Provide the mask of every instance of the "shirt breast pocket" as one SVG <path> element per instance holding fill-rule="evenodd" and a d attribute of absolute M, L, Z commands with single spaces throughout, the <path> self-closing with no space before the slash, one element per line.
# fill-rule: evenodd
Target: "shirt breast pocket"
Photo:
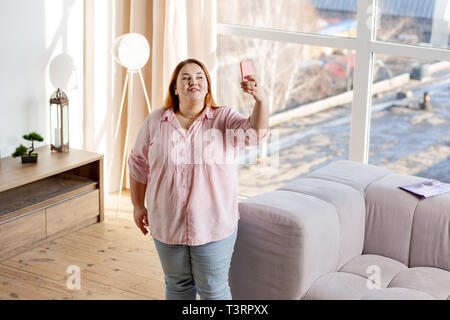
<path fill-rule="evenodd" d="M 171 150 L 171 143 L 168 141 L 163 141 L 156 139 L 151 142 L 148 152 L 148 156 L 150 169 L 158 167 L 158 168 L 166 166 L 168 164 Z"/>

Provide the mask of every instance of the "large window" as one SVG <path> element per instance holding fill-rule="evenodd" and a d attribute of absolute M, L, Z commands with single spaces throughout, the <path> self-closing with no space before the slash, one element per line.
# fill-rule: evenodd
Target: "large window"
<path fill-rule="evenodd" d="M 239 194 L 246 197 L 275 189 L 297 176 L 306 174 L 312 170 L 334 160 L 348 159 L 348 145 L 350 129 L 354 51 L 255 39 L 224 35 L 218 37 L 218 56 L 220 63 L 218 73 L 218 100 L 220 104 L 231 106 L 244 114 L 250 114 L 255 102 L 250 95 L 242 93 L 240 89 L 240 73 L 239 62 L 243 59 L 252 60 L 255 75 L 266 91 L 272 118 L 272 135 L 265 144 L 256 149 L 248 148 L 242 150 L 238 178 Z M 295 116 L 298 111 L 304 112 L 305 116 Z M 266 146 L 268 153 L 265 157 L 263 151 Z M 327 112 L 317 112 L 326 108 Z M 257 157 L 251 157 L 253 151 Z"/>
<path fill-rule="evenodd" d="M 382 166 L 401 174 L 409 174 L 436 179 L 450 184 L 450 62 L 443 62 L 420 59 L 413 59 L 387 55 L 375 55 L 375 65 L 383 65 L 386 71 L 374 73 L 374 85 L 386 86 L 382 95 L 375 95 L 372 102 L 370 148 L 369 163 Z"/>
<path fill-rule="evenodd" d="M 217 22 L 222 23 L 281 30 L 329 35 L 345 37 L 356 37 L 356 9 L 357 5 L 356 1 L 300 0 L 277 0 L 276 2 L 272 0 L 229 0 L 225 1 L 219 0 L 218 3 Z"/>
<path fill-rule="evenodd" d="M 376 35 L 377 40 L 423 46 L 428 46 L 440 48 L 448 48 L 449 43 L 450 1 L 446 0 L 422 1 L 424 0 L 381 0 L 377 2 L 378 22 L 379 22 Z"/>
<path fill-rule="evenodd" d="M 444 181 L 450 181 L 450 127 L 447 76 L 450 53 L 448 49 L 450 4 L 446 1 L 388 0 L 328 0 L 242 1 L 218 0 L 218 102 L 233 106 L 243 113 L 249 114 L 254 104 L 250 98 L 233 93 L 239 92 L 239 61 L 248 59 L 253 62 L 256 75 L 264 85 L 270 98 L 271 126 L 279 141 L 278 166 L 266 171 L 264 164 L 275 149 L 270 141 L 260 149 L 258 162 L 240 166 L 238 175 L 240 192 L 244 197 L 272 189 L 337 159 L 347 159 L 389 167 L 400 173 L 428 176 Z M 414 101 L 413 106 L 423 102 L 425 91 L 427 99 L 431 99 L 432 110 L 402 111 L 396 104 Z M 423 161 L 411 160 L 421 156 Z"/>
<path fill-rule="evenodd" d="M 272 190 L 284 184 L 297 176 L 305 174 L 332 161 L 340 159 L 348 159 L 348 147 L 350 128 L 353 71 L 354 67 L 354 51 L 325 47 L 320 47 L 224 35 L 218 37 L 218 56 L 220 63 L 218 73 L 218 103 L 231 106 L 244 114 L 250 114 L 254 104 L 252 97 L 240 91 L 240 73 L 239 62 L 244 59 L 252 61 L 255 75 L 266 91 L 272 118 L 272 134 L 267 143 L 259 148 L 247 148 L 242 150 L 238 177 L 239 195 L 246 197 Z M 298 111 L 304 112 L 306 116 L 295 116 Z M 265 158 L 263 152 L 265 146 L 269 152 Z M 319 108 L 328 112 L 318 112 Z M 252 152 L 259 157 L 251 157 Z"/>
<path fill-rule="evenodd" d="M 245 38 L 234 36 L 218 35 L 218 58 L 219 62 L 218 79 L 218 97 L 221 104 L 230 105 L 246 113 L 250 113 L 253 107 L 253 100 L 250 95 L 238 94 L 229 94 L 239 92 L 241 78 L 239 64 L 241 60 L 251 60 L 255 75 L 264 86 L 269 102 L 271 114 L 276 114 L 334 96 L 351 90 L 354 65 L 354 51 L 330 48 L 279 42 L 275 41 Z"/>

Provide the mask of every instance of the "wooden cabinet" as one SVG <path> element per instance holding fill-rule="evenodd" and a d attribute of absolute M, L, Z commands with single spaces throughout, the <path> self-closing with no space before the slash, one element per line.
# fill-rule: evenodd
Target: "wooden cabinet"
<path fill-rule="evenodd" d="M 97 189 L 61 202 L 46 209 L 46 224 L 47 236 L 52 236 L 68 230 L 66 229 L 77 229 L 81 226 L 92 224 L 92 222 L 95 222 L 99 214 L 99 192 Z"/>
<path fill-rule="evenodd" d="M 104 220 L 103 198 L 103 156 L 95 153 L 74 149 L 64 153 L 52 152 L 48 145 L 36 149 L 39 154 L 39 164 L 22 164 L 20 160 L 9 157 L 0 160 L 0 261 L 9 258 L 36 246 L 68 233 Z"/>
<path fill-rule="evenodd" d="M 37 243 L 46 237 L 46 225 L 45 209 L 31 213 L 29 216 L 12 220 L 7 223 L 0 224 L 0 257 L 7 257 L 16 253 L 22 252 L 28 249 L 31 244 Z"/>

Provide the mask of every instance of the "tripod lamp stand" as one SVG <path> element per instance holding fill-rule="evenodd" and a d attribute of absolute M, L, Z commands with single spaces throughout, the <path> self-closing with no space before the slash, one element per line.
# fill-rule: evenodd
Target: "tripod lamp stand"
<path fill-rule="evenodd" d="M 129 132 L 130 120 L 132 112 L 133 79 L 135 74 L 138 74 L 143 88 L 149 113 L 151 113 L 151 108 L 141 69 L 144 67 L 148 60 L 150 53 L 150 48 L 147 40 L 143 35 L 136 33 L 127 33 L 115 39 L 112 45 L 112 54 L 118 64 L 128 69 L 127 72 L 124 83 L 121 100 L 121 105 L 114 136 L 115 140 L 117 139 L 118 131 L 120 126 L 120 122 L 124 105 L 126 91 L 128 86 L 127 128 L 126 129 L 125 144 L 123 154 L 121 173 L 120 180 L 119 195 L 116 213 L 116 219 L 120 210 L 120 204 L 127 151 L 128 138 Z"/>

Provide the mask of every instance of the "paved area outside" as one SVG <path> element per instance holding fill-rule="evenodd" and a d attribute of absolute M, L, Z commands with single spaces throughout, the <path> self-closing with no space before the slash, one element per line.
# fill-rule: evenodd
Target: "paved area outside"
<path fill-rule="evenodd" d="M 431 178 L 450 183 L 450 70 L 445 70 L 422 82 L 412 81 L 402 89 L 411 91 L 412 96 L 404 99 L 396 100 L 397 90 L 384 93 L 382 97 L 374 97 L 372 107 L 369 163 L 385 167 L 399 173 Z M 348 159 L 351 112 L 351 105 L 334 108 L 308 117 L 296 119 L 273 128 L 272 131 L 278 130 L 280 150 L 278 166 L 273 166 L 269 157 L 256 164 L 241 166 L 237 172 L 240 195 L 248 197 L 273 190 L 288 182 L 337 160 Z M 432 109 L 428 111 L 419 109 L 425 91 L 430 93 Z"/>

